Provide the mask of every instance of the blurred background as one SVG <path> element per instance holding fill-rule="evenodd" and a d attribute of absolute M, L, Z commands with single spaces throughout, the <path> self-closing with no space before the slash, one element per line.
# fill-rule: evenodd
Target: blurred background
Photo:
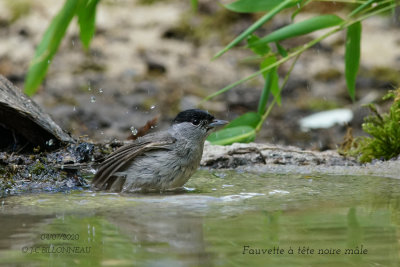
<path fill-rule="evenodd" d="M 252 54 L 249 50 L 238 47 L 230 51 L 217 60 L 211 61 L 211 57 L 262 15 L 255 14 L 238 14 L 225 9 L 219 2 L 211 0 L 200 0 L 197 11 L 192 10 L 190 1 L 166 0 L 102 0 L 97 8 L 96 31 L 89 50 L 85 52 L 80 41 L 76 18 L 72 23 L 48 71 L 46 79 L 33 99 L 47 111 L 60 126 L 76 137 L 87 135 L 93 141 L 108 141 L 115 138 L 124 139 L 154 117 L 160 116 L 156 130 L 166 128 L 178 111 L 196 107 L 204 97 L 258 70 L 259 63 L 251 59 Z M 341 108 L 349 109 L 353 116 L 349 124 L 354 130 L 355 136 L 360 135 L 363 119 L 369 112 L 363 105 L 372 102 L 379 103 L 382 111 L 387 110 L 389 104 L 381 101 L 383 95 L 400 85 L 400 38 L 399 25 L 393 15 L 389 13 L 384 16 L 376 16 L 363 22 L 360 72 L 357 79 L 356 102 L 352 102 L 348 94 L 344 76 L 344 47 L 345 33 L 341 32 L 326 39 L 303 54 L 298 61 L 282 94 L 282 106 L 275 106 L 255 141 L 298 146 L 302 148 L 319 150 L 334 149 L 343 141 L 347 125 L 337 125 L 324 129 L 301 129 L 299 120 L 317 112 Z M 21 0 L 1 0 L 0 5 L 0 72 L 17 86 L 23 89 L 26 73 L 36 48 L 51 20 L 63 5 L 65 1 L 43 0 L 39 1 Z M 201 105 L 218 118 L 231 120 L 248 111 L 256 110 L 264 80 L 260 77 L 237 87 Z M 339 15 L 347 8 L 343 3 L 314 3 L 297 16 L 295 20 L 302 20 L 314 14 L 335 13 Z M 283 12 L 256 32 L 263 35 L 291 23 L 290 14 Z M 297 46 L 319 36 L 323 30 L 308 35 L 281 42 L 287 46 Z M 290 66 L 289 62 L 278 69 L 282 80 Z"/>

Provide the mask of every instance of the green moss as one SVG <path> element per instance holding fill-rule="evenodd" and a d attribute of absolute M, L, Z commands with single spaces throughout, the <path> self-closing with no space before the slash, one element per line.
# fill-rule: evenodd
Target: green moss
<path fill-rule="evenodd" d="M 389 113 L 379 114 L 376 108 L 373 104 L 369 105 L 370 108 L 374 115 L 365 118 L 362 126 L 363 130 L 372 137 L 360 137 L 355 139 L 350 150 L 346 153 L 348 154 L 357 156 L 361 162 L 369 162 L 374 159 L 381 159 L 388 160 L 400 155 L 400 88 L 390 92 L 383 98 L 384 100 L 391 99 L 395 100 L 390 108 Z"/>
<path fill-rule="evenodd" d="M 30 173 L 33 174 L 38 175 L 42 174 L 45 170 L 46 169 L 43 163 L 42 163 L 38 161 L 38 162 L 35 163 L 31 168 Z"/>

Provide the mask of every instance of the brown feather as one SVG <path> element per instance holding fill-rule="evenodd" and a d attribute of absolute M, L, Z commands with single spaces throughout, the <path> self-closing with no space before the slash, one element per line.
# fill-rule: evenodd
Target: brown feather
<path fill-rule="evenodd" d="M 168 149 L 168 145 L 173 143 L 177 140 L 171 136 L 167 132 L 164 135 L 158 136 L 151 134 L 145 136 L 141 138 L 136 140 L 132 143 L 124 146 L 115 151 L 107 157 L 100 167 L 92 181 L 92 185 L 97 189 L 102 190 L 106 187 L 109 187 L 117 180 L 112 178 L 113 174 L 130 161 L 134 160 L 137 156 L 141 155 L 146 152 L 157 149 Z"/>

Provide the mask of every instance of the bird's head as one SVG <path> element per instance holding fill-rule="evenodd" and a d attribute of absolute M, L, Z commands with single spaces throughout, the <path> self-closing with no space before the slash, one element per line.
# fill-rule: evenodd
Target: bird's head
<path fill-rule="evenodd" d="M 180 112 L 173 121 L 173 127 L 179 131 L 179 132 L 200 137 L 206 137 L 212 132 L 228 123 L 228 121 L 223 120 L 215 119 L 215 117 L 207 112 L 199 109 L 191 109 Z"/>

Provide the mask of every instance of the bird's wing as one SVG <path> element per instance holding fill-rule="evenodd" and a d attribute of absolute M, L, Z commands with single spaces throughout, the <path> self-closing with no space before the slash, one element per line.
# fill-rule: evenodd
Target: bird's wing
<path fill-rule="evenodd" d="M 177 140 L 169 134 L 165 133 L 160 136 L 151 134 L 147 135 L 136 140 L 132 143 L 124 146 L 115 151 L 106 158 L 104 162 L 102 162 L 100 167 L 92 181 L 92 185 L 97 189 L 102 190 L 110 186 L 115 181 L 112 179 L 110 179 L 114 173 L 118 171 L 124 165 L 138 156 L 148 151 L 158 149 L 169 149 L 169 145 L 175 142 Z"/>

